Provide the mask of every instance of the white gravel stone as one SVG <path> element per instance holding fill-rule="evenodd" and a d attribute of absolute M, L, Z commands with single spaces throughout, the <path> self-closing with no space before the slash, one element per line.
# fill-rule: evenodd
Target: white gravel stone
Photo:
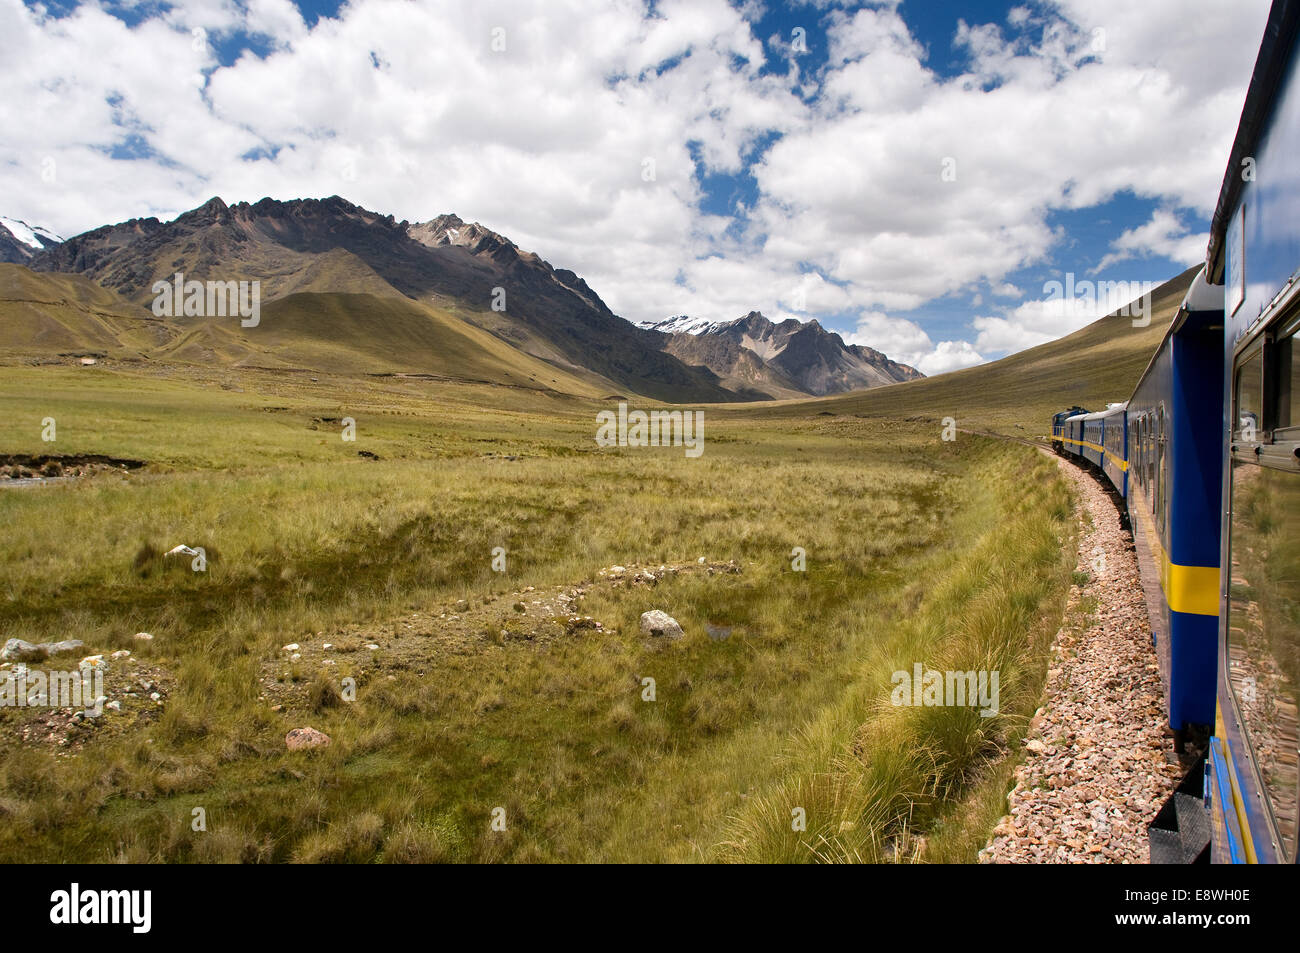
<path fill-rule="evenodd" d="M 1045 705 L 1035 716 L 1027 756 L 1016 772 L 1016 785 L 1008 798 L 1009 810 L 978 857 L 982 863 L 1149 863 L 1147 827 L 1183 773 L 1170 759 L 1173 743 L 1163 709 L 1163 692 L 1132 540 L 1121 528 L 1117 507 L 1095 478 L 1063 458 L 1057 462 L 1078 493 L 1081 523 L 1077 570 L 1089 575 L 1088 583 L 1072 589 L 1066 624 L 1056 636 L 1049 665 Z M 1097 609 L 1082 628 L 1067 621 L 1086 597 L 1097 601 Z M 1081 519 L 1083 510 L 1091 514 L 1091 526 Z"/>

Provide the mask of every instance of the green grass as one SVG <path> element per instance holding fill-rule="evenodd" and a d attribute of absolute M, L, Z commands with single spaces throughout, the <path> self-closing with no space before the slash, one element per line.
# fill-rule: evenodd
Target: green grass
<path fill-rule="evenodd" d="M 110 715 L 74 752 L 16 739 L 23 714 L 0 710 L 0 860 L 255 861 L 888 860 L 925 858 L 918 844 L 981 795 L 1038 701 L 1043 651 L 1069 586 L 1069 499 L 1053 465 L 1030 448 L 967 435 L 946 443 L 929 423 L 846 417 L 771 418 L 706 412 L 705 455 L 693 461 L 676 449 L 597 449 L 593 402 L 511 388 L 219 370 L 203 372 L 0 367 L 0 452 L 97 452 L 149 461 L 142 472 L 0 494 L 0 638 L 85 639 L 88 652 L 128 648 L 172 681 L 161 716 Z M 985 720 L 964 709 L 890 707 L 890 674 L 917 662 L 938 668 L 1001 668 L 1001 713 Z M 535 639 L 512 606 L 523 590 L 586 584 L 585 613 L 605 628 Z M 682 572 L 651 587 L 600 584 L 598 570 L 616 564 L 695 564 L 737 562 L 740 573 Z M 682 622 L 687 638 L 659 648 L 636 631 L 641 612 L 661 607 Z M 205 574 L 165 568 L 151 554 L 185 541 L 215 554 Z M 329 640 L 347 649 L 329 669 L 316 653 L 290 665 L 280 646 Z M 284 732 L 309 723 L 334 739 L 317 752 L 286 752 Z M 509 622 L 461 629 L 447 618 L 459 600 Z M 320 417 L 355 417 L 356 443 Z M 358 678 L 356 701 L 336 701 L 344 676 Z M 491 571 L 493 547 L 507 548 L 509 574 Z M 40 442 L 40 420 L 57 418 L 56 444 Z M 792 807 L 807 810 L 807 832 L 789 831 Z M 807 572 L 792 571 L 792 548 L 807 550 Z M 725 642 L 708 638 L 706 623 L 732 629 Z M 207 831 L 190 829 L 195 807 L 206 810 Z M 490 830 L 493 809 L 505 808 L 506 830 Z M 643 678 L 654 678 L 656 701 L 642 701 Z M 156 636 L 146 647 L 130 639 L 141 629 Z M 974 859 L 963 845 L 949 859 Z"/>

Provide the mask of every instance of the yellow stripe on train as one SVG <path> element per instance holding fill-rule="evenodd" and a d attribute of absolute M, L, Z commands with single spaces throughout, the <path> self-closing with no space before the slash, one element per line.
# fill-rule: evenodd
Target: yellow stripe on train
<path fill-rule="evenodd" d="M 1129 492 L 1137 501 L 1136 513 L 1159 574 L 1159 581 L 1167 604 L 1171 610 L 1182 613 L 1215 616 L 1219 614 L 1220 568 L 1216 566 L 1193 566 L 1176 564 L 1169 559 L 1155 526 L 1147 511 L 1148 502 L 1137 481 L 1130 481 Z"/>
<path fill-rule="evenodd" d="M 1071 438 L 1057 437 L 1058 442 L 1068 443 L 1080 446 L 1085 446 L 1107 456 L 1108 461 L 1117 466 L 1123 471 L 1127 471 L 1129 467 L 1128 460 L 1116 459 L 1114 454 L 1108 451 L 1102 446 L 1087 441 L 1077 440 Z"/>
<path fill-rule="evenodd" d="M 1170 608 L 1174 611 L 1193 614 L 1217 616 L 1219 612 L 1219 595 L 1220 571 L 1218 567 L 1187 566 L 1171 563 L 1162 550 L 1162 585 Z"/>

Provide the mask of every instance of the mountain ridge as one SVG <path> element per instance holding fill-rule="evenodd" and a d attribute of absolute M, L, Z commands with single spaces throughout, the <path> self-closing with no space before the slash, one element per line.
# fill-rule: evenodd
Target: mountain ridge
<path fill-rule="evenodd" d="M 80 274 L 135 304 L 149 306 L 156 281 L 172 281 L 179 272 L 191 279 L 257 280 L 263 304 L 305 292 L 411 299 L 479 328 L 526 355 L 596 386 L 672 402 L 729 402 L 815 395 L 894 382 L 917 373 L 873 350 L 847 344 L 817 323 L 789 320 L 776 325 L 757 313 L 723 325 L 709 331 L 716 338 L 698 341 L 635 325 L 615 314 L 579 274 L 553 265 L 492 229 L 449 212 L 415 223 L 365 209 L 337 195 L 321 199 L 265 199 L 228 204 L 217 196 L 165 223 L 151 216 L 103 226 L 36 251 L 26 263 L 33 271 Z M 339 316 L 335 303 L 314 310 Z"/>
<path fill-rule="evenodd" d="M 777 399 L 795 395 L 822 396 L 918 379 L 925 376 L 912 367 L 894 361 L 878 350 L 863 346 L 846 344 L 837 332 L 826 330 L 816 318 L 805 322 L 792 317 L 775 323 L 756 310 L 732 321 L 709 321 L 681 315 L 661 322 L 642 324 L 648 329 L 664 335 L 663 348 L 683 360 L 708 366 L 724 380 L 764 390 Z"/>

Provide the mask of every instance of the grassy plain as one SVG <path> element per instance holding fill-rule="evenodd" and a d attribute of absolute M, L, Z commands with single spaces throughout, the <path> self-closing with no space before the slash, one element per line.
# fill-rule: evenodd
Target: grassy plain
<path fill-rule="evenodd" d="M 593 441 L 598 402 L 531 388 L 224 368 L 0 366 L 0 453 L 104 453 L 148 462 L 142 470 L 0 492 L 0 639 L 84 639 L 89 653 L 126 648 L 172 687 L 155 712 L 135 700 L 63 745 L 20 737 L 31 711 L 0 708 L 0 859 L 8 861 L 163 861 L 972 860 L 988 829 L 965 801 L 986 797 L 1040 697 L 1046 645 L 1060 617 L 1073 564 L 1069 496 L 1052 463 L 1032 449 L 965 434 L 948 443 L 932 423 L 883 417 L 706 411 L 704 456 L 689 460 L 681 449 L 599 449 Z M 919 662 L 934 669 L 1000 669 L 1000 711 L 890 706 L 891 674 Z M 603 624 L 554 635 L 531 605 L 536 594 L 581 591 L 577 612 Z M 680 620 L 687 637 L 665 646 L 637 631 L 640 613 L 656 607 Z M 167 567 L 156 555 L 182 542 L 212 554 L 205 573 Z M 317 751 L 286 751 L 285 732 L 308 723 L 334 739 Z M 650 566 L 655 582 L 611 584 L 602 568 Z M 507 572 L 492 571 L 493 548 L 506 549 Z M 58 425 L 54 444 L 39 439 L 45 417 Z M 339 699 L 345 677 L 357 679 L 355 701 Z M 342 440 L 343 417 L 355 420 L 356 441 Z M 806 571 L 793 571 L 794 547 L 806 550 Z M 204 808 L 207 830 L 193 831 L 194 808 Z M 303 645 L 296 663 L 280 647 Z"/>

